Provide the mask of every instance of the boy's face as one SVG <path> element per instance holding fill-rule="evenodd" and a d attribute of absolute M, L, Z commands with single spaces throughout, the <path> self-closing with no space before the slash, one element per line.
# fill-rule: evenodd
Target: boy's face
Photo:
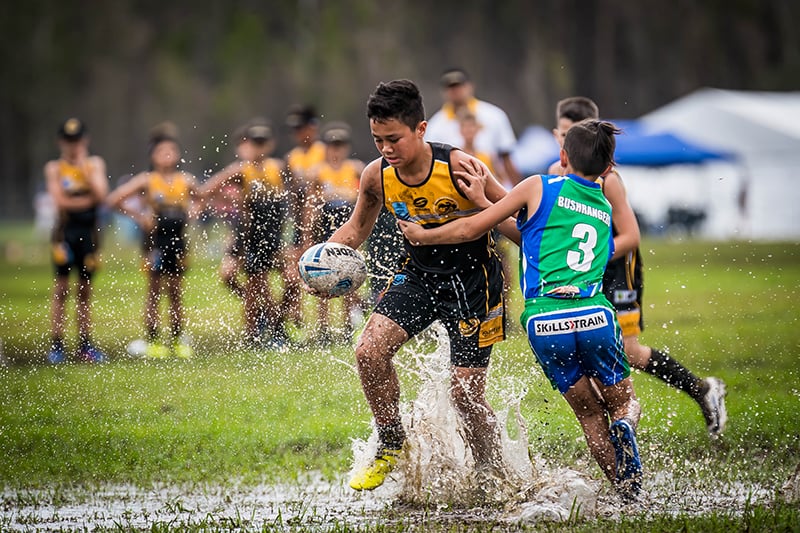
<path fill-rule="evenodd" d="M 84 136 L 78 139 L 73 140 L 60 138 L 58 141 L 60 150 L 63 156 L 68 159 L 73 159 L 77 157 L 88 150 L 88 138 Z"/>
<path fill-rule="evenodd" d="M 392 167 L 398 168 L 407 165 L 417 157 L 424 145 L 424 135 L 427 124 L 425 121 L 420 122 L 414 130 L 404 123 L 393 118 L 385 121 L 370 120 L 370 127 L 376 148 Z"/>
<path fill-rule="evenodd" d="M 153 149 L 151 156 L 152 161 L 155 166 L 161 168 L 166 168 L 178 166 L 180 151 L 178 145 L 172 141 L 162 141 L 156 145 Z"/>
<path fill-rule="evenodd" d="M 461 135 L 465 142 L 472 143 L 477 135 L 480 129 L 480 125 L 475 120 L 471 119 L 465 119 L 460 122 L 460 131 Z"/>
<path fill-rule="evenodd" d="M 560 147 L 563 148 L 564 140 L 568 130 L 575 123 L 571 120 L 563 117 L 557 121 L 557 127 L 553 130 L 553 134 Z"/>
<path fill-rule="evenodd" d="M 473 87 L 471 83 L 467 82 L 447 87 L 443 90 L 444 99 L 457 107 L 466 105 L 473 97 Z"/>
<path fill-rule="evenodd" d="M 255 159 L 256 160 L 262 159 L 269 156 L 274 149 L 275 144 L 273 140 L 264 140 L 260 139 L 256 140 L 252 139 L 248 139 L 243 144 L 249 145 L 247 151 L 250 155 L 251 160 Z"/>
<path fill-rule="evenodd" d="M 315 124 L 307 124 L 294 128 L 292 131 L 292 135 L 296 144 L 300 146 L 310 145 L 314 141 L 316 140 L 318 128 Z"/>
<path fill-rule="evenodd" d="M 350 144 L 345 142 L 331 142 L 326 144 L 326 157 L 329 162 L 340 162 L 347 159 L 350 151 Z"/>
<path fill-rule="evenodd" d="M 237 145 L 236 150 L 236 157 L 241 160 L 245 161 L 249 161 L 254 159 L 254 155 L 251 144 L 245 140 L 241 140 Z"/>

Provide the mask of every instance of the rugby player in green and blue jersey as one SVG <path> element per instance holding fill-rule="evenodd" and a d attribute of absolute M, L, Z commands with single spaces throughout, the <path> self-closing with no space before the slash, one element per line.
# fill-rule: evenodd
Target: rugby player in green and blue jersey
<path fill-rule="evenodd" d="M 635 435 L 641 409 L 634 392 L 628 360 L 624 352 L 620 327 L 613 307 L 602 293 L 603 274 L 614 248 L 611 226 L 611 207 L 603 193 L 600 177 L 612 166 L 617 128 L 609 122 L 588 119 L 572 127 L 567 134 L 560 156 L 566 175 L 533 176 L 523 181 L 496 204 L 490 204 L 482 192 L 487 170 L 475 167 L 473 172 L 456 172 L 466 195 L 485 208 L 480 213 L 432 229 L 399 221 L 402 230 L 413 245 L 452 244 L 469 241 L 516 214 L 521 250 L 521 288 L 526 301 L 521 320 L 536 358 L 554 387 L 558 389 L 572 408 L 581 425 L 591 452 L 605 474 L 625 497 L 636 497 L 641 487 L 642 470 Z"/>

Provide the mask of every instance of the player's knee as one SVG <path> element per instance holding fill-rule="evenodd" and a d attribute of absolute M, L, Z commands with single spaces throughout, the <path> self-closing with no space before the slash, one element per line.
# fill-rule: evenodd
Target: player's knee
<path fill-rule="evenodd" d="M 461 387 L 451 387 L 450 394 L 452 403 L 456 411 L 462 416 L 467 416 L 475 414 L 483 409 L 480 399 L 473 398 L 469 391 Z"/>

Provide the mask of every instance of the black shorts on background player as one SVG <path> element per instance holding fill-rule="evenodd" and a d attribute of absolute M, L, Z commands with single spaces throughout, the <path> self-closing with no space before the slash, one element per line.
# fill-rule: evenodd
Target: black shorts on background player
<path fill-rule="evenodd" d="M 66 220 L 55 229 L 52 240 L 55 271 L 58 276 L 68 276 L 74 267 L 82 279 L 90 279 L 97 266 L 98 232 L 98 217 L 96 208 L 68 213 Z"/>
<path fill-rule="evenodd" d="M 633 252 L 608 263 L 603 279 L 603 293 L 616 309 L 619 322 L 624 336 L 638 335 L 644 328 L 642 309 L 643 277 L 642 264 L 640 252 L 638 248 Z"/>
<path fill-rule="evenodd" d="M 145 249 L 146 253 L 146 264 L 148 271 L 161 274 L 179 274 L 184 272 L 186 268 L 186 256 L 187 246 L 185 233 L 186 223 L 184 218 L 158 217 L 155 228 L 146 239 Z"/>
<path fill-rule="evenodd" d="M 247 274 L 259 274 L 279 267 L 280 261 L 279 253 L 283 244 L 282 235 L 283 224 L 288 214 L 288 204 L 284 201 L 275 201 L 273 202 L 260 202 L 249 207 L 241 225 L 243 251 L 244 269 Z"/>

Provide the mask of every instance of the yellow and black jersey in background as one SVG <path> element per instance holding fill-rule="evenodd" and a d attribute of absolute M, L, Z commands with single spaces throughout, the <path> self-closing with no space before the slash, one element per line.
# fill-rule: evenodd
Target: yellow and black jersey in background
<path fill-rule="evenodd" d="M 187 218 L 191 197 L 191 185 L 190 178 L 182 172 L 177 171 L 166 177 L 158 172 L 150 172 L 148 176 L 148 183 L 146 197 L 147 203 L 157 217 L 181 219 Z"/>
<path fill-rule="evenodd" d="M 339 200 L 348 202 L 354 204 L 357 198 L 360 178 L 359 166 L 352 161 L 347 160 L 343 162 L 339 168 L 334 168 L 329 164 L 324 163 L 317 169 L 317 181 L 322 190 L 323 200 L 327 202 Z"/>
<path fill-rule="evenodd" d="M 242 176 L 243 188 L 246 203 L 251 203 L 261 201 L 270 201 L 283 198 L 285 191 L 285 180 L 283 162 L 277 159 L 270 158 L 257 162 L 245 162 L 241 171 Z"/>

